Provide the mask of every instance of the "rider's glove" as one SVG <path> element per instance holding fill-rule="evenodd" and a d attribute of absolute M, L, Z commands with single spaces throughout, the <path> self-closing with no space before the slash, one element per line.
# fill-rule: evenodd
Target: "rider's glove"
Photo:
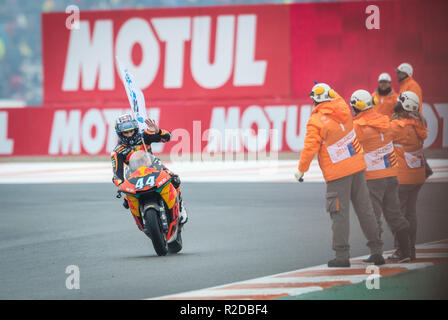
<path fill-rule="evenodd" d="M 295 177 L 298 182 L 303 182 L 303 177 L 304 173 L 299 171 L 298 170 L 295 174 Z"/>

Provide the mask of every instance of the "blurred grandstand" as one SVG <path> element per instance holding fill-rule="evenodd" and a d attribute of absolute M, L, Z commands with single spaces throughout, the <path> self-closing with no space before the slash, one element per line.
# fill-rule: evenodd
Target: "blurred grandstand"
<path fill-rule="evenodd" d="M 27 106 L 42 106 L 42 93 L 41 32 L 41 12 L 65 11 L 66 6 L 73 4 L 77 6 L 82 10 L 120 9 L 139 8 L 202 6 L 280 3 L 305 2 L 311 2 L 304 0 L 0 0 L 0 73 L 2 77 L 0 84 L 0 107 Z"/>

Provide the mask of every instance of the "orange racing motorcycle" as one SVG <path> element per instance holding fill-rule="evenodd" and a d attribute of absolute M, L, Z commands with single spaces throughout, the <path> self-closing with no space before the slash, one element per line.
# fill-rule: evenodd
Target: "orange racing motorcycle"
<path fill-rule="evenodd" d="M 182 248 L 182 243 L 179 207 L 179 199 L 176 189 L 171 182 L 171 176 L 166 172 L 161 160 L 148 153 L 141 151 L 136 151 L 131 156 L 129 160 L 129 164 L 125 172 L 125 180 L 119 187 L 119 193 L 116 197 L 121 197 L 121 193 L 125 193 L 130 204 L 138 204 L 138 210 L 132 210 L 132 214 L 141 219 L 143 223 L 143 232 L 151 239 L 157 255 L 164 256 L 168 253 L 178 253 Z"/>

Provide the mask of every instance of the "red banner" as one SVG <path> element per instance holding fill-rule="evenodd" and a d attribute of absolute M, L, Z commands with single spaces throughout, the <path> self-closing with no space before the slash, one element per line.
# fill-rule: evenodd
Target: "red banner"
<path fill-rule="evenodd" d="M 67 13 L 44 13 L 42 19 L 44 82 L 44 107 L 13 110 L 0 110 L 0 155 L 87 155 L 108 154 L 116 142 L 113 124 L 118 115 L 130 109 L 115 63 L 115 55 L 127 66 L 142 88 L 150 108 L 150 117 L 159 121 L 160 126 L 173 132 L 173 141 L 163 145 L 154 145 L 156 153 L 182 152 L 259 152 L 265 150 L 298 152 L 302 148 L 306 122 L 311 111 L 310 100 L 307 96 L 315 81 L 328 83 L 348 101 L 353 91 L 360 89 L 375 90 L 379 73 L 387 72 L 393 77 L 393 86 L 398 89 L 394 69 L 402 62 L 412 63 L 415 78 L 423 88 L 423 114 L 428 122 L 429 134 L 425 142 L 426 148 L 448 148 L 448 136 L 448 68 L 446 36 L 448 32 L 448 1 L 396 1 L 311 3 L 283 5 L 235 6 L 81 12 L 79 29 L 66 29 Z"/>
<path fill-rule="evenodd" d="M 306 124 L 310 116 L 312 107 L 308 101 L 302 103 L 292 100 L 271 101 L 267 100 L 250 102 L 237 100 L 218 104 L 191 104 L 186 106 L 181 104 L 159 105 L 148 110 L 149 116 L 157 121 L 161 128 L 172 131 L 173 137 L 172 141 L 165 144 L 154 144 L 153 152 L 167 154 L 171 152 L 176 154 L 195 153 L 227 153 L 276 151 L 283 152 L 297 152 L 302 149 L 306 130 Z M 114 128 L 114 123 L 117 117 L 129 109 L 111 108 L 55 108 L 42 108 L 10 109 L 0 109 L 0 156 L 41 155 L 59 156 L 66 155 L 108 155 L 115 145 L 117 138 Z M 448 104 L 439 104 L 433 105 L 423 104 L 423 112 L 428 122 L 429 134 L 424 146 L 430 148 L 448 148 Z"/>
<path fill-rule="evenodd" d="M 128 68 L 148 99 L 178 100 L 199 98 L 203 99 L 290 96 L 289 6 L 263 5 L 259 6 L 236 6 L 106 11 L 81 11 L 79 29 L 68 29 L 65 24 L 70 15 L 63 13 L 43 13 L 42 18 L 43 58 L 44 72 L 44 105 L 100 105 L 106 103 L 126 102 L 126 96 L 115 65 L 115 55 Z"/>
<path fill-rule="evenodd" d="M 377 88 L 379 75 L 384 72 L 391 74 L 393 87 L 398 91 L 399 87 L 394 71 L 401 62 L 408 62 L 413 66 L 414 72 L 413 76 L 421 86 L 423 91 L 423 100 L 432 103 L 448 102 L 448 76 L 448 45 L 446 40 L 448 33 L 448 21 L 445 16 L 448 11 L 448 1 L 441 0 L 437 1 L 408 0 L 402 1 L 346 2 L 292 4 L 290 9 L 291 39 L 291 47 L 292 95 L 302 98 L 309 92 L 315 81 L 328 83 L 347 100 L 356 89 L 365 89 L 371 92 Z"/>

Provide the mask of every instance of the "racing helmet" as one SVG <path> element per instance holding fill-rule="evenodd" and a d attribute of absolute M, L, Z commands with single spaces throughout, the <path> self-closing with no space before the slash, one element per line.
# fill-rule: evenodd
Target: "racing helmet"
<path fill-rule="evenodd" d="M 419 98 L 417 94 L 411 91 L 406 91 L 401 93 L 397 99 L 397 103 L 399 103 L 402 105 L 403 109 L 409 112 L 414 112 L 419 110 L 419 105 L 420 103 Z"/>
<path fill-rule="evenodd" d="M 327 84 L 323 83 L 318 83 L 313 86 L 312 90 L 309 95 L 310 95 L 311 99 L 316 103 L 320 103 L 325 101 L 329 101 L 333 100 L 336 96 L 336 94 L 334 90 Z"/>
<path fill-rule="evenodd" d="M 350 105 L 355 109 L 359 111 L 364 111 L 369 109 L 373 107 L 378 102 L 376 98 L 372 97 L 372 96 L 368 91 L 360 89 L 361 90 L 356 90 L 352 95 L 350 101 Z"/>
<path fill-rule="evenodd" d="M 131 114 L 122 114 L 116 121 L 115 126 L 115 130 L 121 142 L 127 145 L 132 146 L 136 144 L 139 138 L 138 131 L 139 128 L 138 123 L 132 116 Z M 126 132 L 131 131 L 134 130 L 134 134 L 132 136 L 128 137 L 124 136 L 123 133 Z"/>

